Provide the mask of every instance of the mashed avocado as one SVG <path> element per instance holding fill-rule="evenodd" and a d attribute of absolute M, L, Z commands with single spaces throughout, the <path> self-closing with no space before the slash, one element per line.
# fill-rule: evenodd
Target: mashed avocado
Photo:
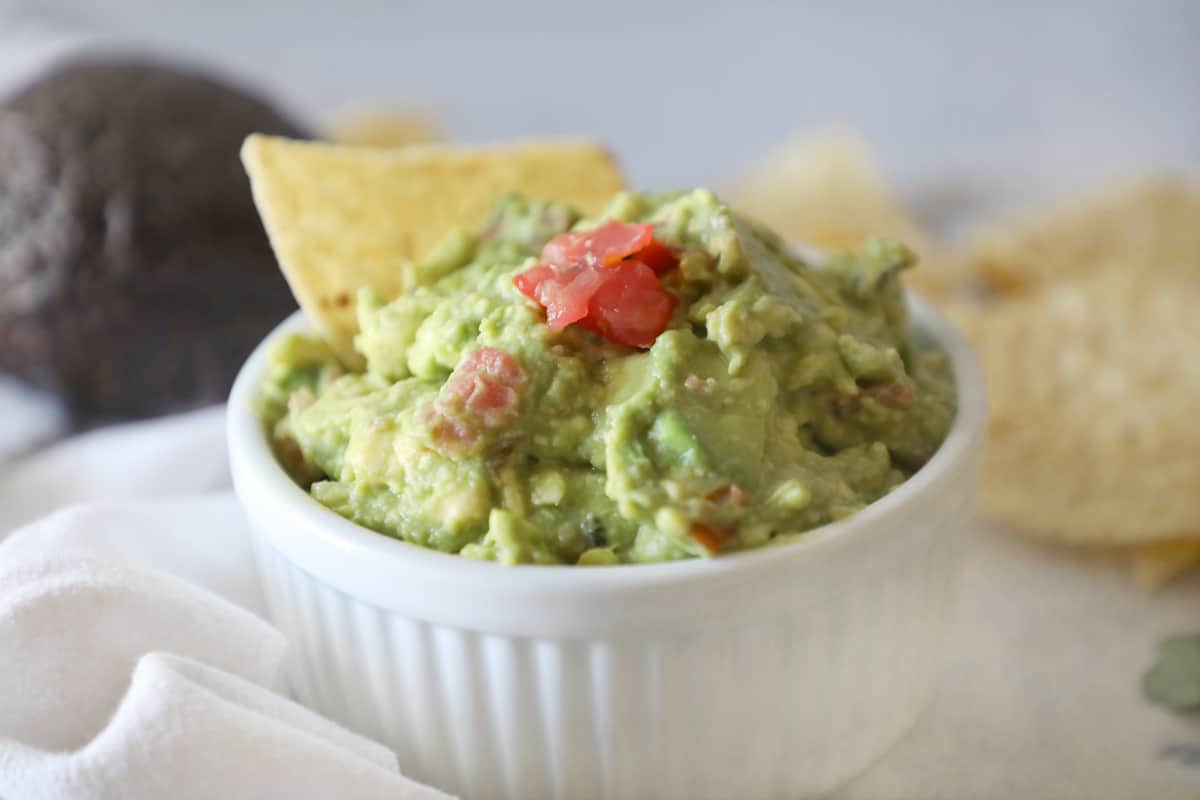
<path fill-rule="evenodd" d="M 282 463 L 319 502 L 367 528 L 426 547 L 504 563 L 593 564 L 661 561 L 709 555 L 794 540 L 809 529 L 852 514 L 896 487 L 928 460 L 944 438 L 956 411 L 948 359 L 911 342 L 898 273 L 914 260 L 906 247 L 883 239 L 815 265 L 801 262 L 775 237 L 700 189 L 682 194 L 618 194 L 598 218 L 586 221 L 563 205 L 506 197 L 482 231 L 453 231 L 425 260 L 405 266 L 407 293 L 387 303 L 367 288 L 358 295 L 359 349 L 367 361 L 365 373 L 344 373 L 320 339 L 290 335 L 275 342 L 258 402 Z M 607 236 L 646 234 L 636 242 L 601 246 L 578 231 L 600 231 L 605 221 Z M 593 273 L 622 280 L 580 295 L 588 263 Z M 565 269 L 555 272 L 542 265 L 555 246 Z M 594 253 L 617 253 L 611 264 Z"/>

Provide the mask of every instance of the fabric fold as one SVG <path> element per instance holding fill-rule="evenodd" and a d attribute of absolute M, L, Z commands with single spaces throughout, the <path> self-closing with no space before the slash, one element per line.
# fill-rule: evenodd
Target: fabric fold
<path fill-rule="evenodd" d="M 0 798 L 102 800 L 103 798 L 262 798 L 262 797 L 443 800 L 447 795 L 401 776 L 394 755 L 386 748 L 335 724 L 274 692 L 287 644 L 281 634 L 256 614 L 186 579 L 212 568 L 199 552 L 191 555 L 201 563 L 192 563 L 184 538 L 164 532 L 164 516 L 183 514 L 173 530 L 203 537 L 206 527 L 229 517 L 229 497 L 218 497 L 142 508 L 119 506 L 71 509 L 18 532 L 0 547 Z M 205 545 L 219 561 L 240 553 L 250 571 L 248 547 L 223 549 L 220 535 L 245 536 L 237 532 L 214 535 Z M 208 584 L 235 586 L 239 583 L 228 578 Z"/>
<path fill-rule="evenodd" d="M 346 731 L 298 705 L 234 675 L 179 656 L 151 652 L 138 660 L 129 688 L 106 726 L 84 747 L 69 753 L 43 751 L 20 743 L 0 743 L 0 796 L 54 800 L 170 797 L 179 800 L 218 798 L 235 800 L 270 797 L 358 800 L 440 800 L 448 796 L 399 775 L 393 753 L 381 746 Z"/>
<path fill-rule="evenodd" d="M 200 659 L 218 668 L 270 688 L 274 685 L 286 644 L 279 632 L 253 614 L 172 576 L 84 557 L 59 555 L 9 561 L 0 554 L 0 655 L 5 663 L 0 689 L 0 734 L 46 750 L 72 750 L 83 746 L 98 734 L 124 694 L 137 660 L 147 652 L 164 651 Z"/>

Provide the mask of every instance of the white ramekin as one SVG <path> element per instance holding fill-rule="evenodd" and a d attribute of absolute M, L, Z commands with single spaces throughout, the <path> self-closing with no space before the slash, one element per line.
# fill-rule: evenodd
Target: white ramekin
<path fill-rule="evenodd" d="M 598 568 L 495 565 L 426 550 L 361 528 L 318 504 L 280 469 L 250 405 L 267 361 L 264 345 L 255 350 L 236 380 L 229 406 L 229 446 L 235 487 L 255 532 L 257 558 L 272 620 L 291 641 L 290 679 L 301 702 L 395 749 L 406 774 L 471 798 L 713 798 L 802 797 L 824 793 L 880 756 L 915 720 L 934 683 L 971 510 L 985 418 L 984 386 L 979 367 L 966 342 L 930 307 L 913 297 L 914 330 L 949 351 L 955 372 L 960 405 L 953 429 L 935 457 L 904 486 L 847 520 L 815 530 L 802 542 L 707 560 Z M 296 315 L 271 335 L 304 326 Z"/>

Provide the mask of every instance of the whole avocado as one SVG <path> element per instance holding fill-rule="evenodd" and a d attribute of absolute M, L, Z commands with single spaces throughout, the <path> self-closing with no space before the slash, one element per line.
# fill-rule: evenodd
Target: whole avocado
<path fill-rule="evenodd" d="M 151 416 L 224 400 L 239 365 L 256 342 L 295 307 L 259 221 L 239 158 L 240 143 L 251 131 L 303 137 L 303 130 L 264 102 L 211 77 L 143 60 L 92 57 L 62 64 L 0 106 L 0 368 L 61 396 L 76 426 Z"/>

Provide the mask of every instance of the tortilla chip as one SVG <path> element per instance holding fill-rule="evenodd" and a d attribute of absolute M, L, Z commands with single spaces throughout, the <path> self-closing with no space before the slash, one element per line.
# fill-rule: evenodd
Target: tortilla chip
<path fill-rule="evenodd" d="M 481 225 L 496 199 L 508 191 L 568 202 L 586 213 L 597 213 L 612 194 L 623 187 L 619 169 L 605 148 L 588 141 L 528 142 L 489 148 L 412 147 L 399 149 L 354 148 L 252 134 L 243 145 L 242 158 L 251 181 L 255 202 L 283 271 L 301 307 L 348 367 L 363 363 L 352 342 L 357 329 L 354 298 L 359 287 L 373 287 L 387 299 L 401 292 L 403 264 L 424 255 L 453 227 Z"/>
<path fill-rule="evenodd" d="M 727 192 L 731 204 L 779 232 L 787 240 L 828 250 L 856 248 L 873 235 L 900 239 L 915 251 L 920 259 L 915 269 L 906 274 L 906 280 L 925 294 L 935 298 L 948 294 L 959 283 L 959 273 L 949 255 L 906 214 L 894 197 L 863 138 L 850 133 L 831 133 L 789 143 L 772 154 Z"/>
<path fill-rule="evenodd" d="M 336 143 L 355 146 L 398 147 L 438 142 L 445 138 L 440 125 L 430 116 L 411 111 L 383 109 L 357 113 L 343 118 L 335 123 L 329 131 L 328 138 Z"/>
<path fill-rule="evenodd" d="M 1156 589 L 1193 568 L 1200 567 L 1200 535 L 1194 539 L 1171 540 L 1144 545 L 1135 549 L 1132 554 L 1132 573 L 1135 581 L 1141 586 L 1148 589 Z"/>
<path fill-rule="evenodd" d="M 1020 291 L 1109 269 L 1140 269 L 1149 281 L 1162 269 L 1185 269 L 1200 273 L 1200 186 L 1169 178 L 1150 178 L 1122 184 L 1004 227 L 991 229 L 978 236 L 970 247 L 968 262 L 971 269 L 978 271 L 993 290 L 1000 293 Z"/>
<path fill-rule="evenodd" d="M 1085 545 L 1127 545 L 1200 536 L 1200 424 L 1196 423 L 1200 388 L 1200 359 L 1195 356 L 1200 333 L 1200 275 L 1164 271 L 1150 284 L 1132 270 L 1109 270 L 1072 284 L 1050 287 L 1000 302 L 976 315 L 967 328 L 980 353 L 988 376 L 991 413 L 981 501 L 983 510 L 1024 530 L 1055 541 Z"/>

